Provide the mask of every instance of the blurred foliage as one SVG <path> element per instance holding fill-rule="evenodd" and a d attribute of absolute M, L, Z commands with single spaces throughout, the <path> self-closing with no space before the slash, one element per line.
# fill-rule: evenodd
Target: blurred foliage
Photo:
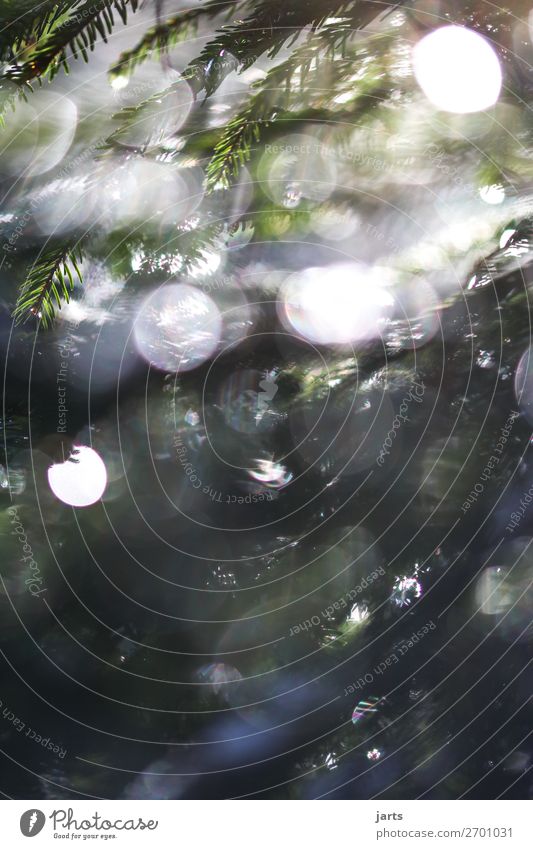
<path fill-rule="evenodd" d="M 132 146 L 128 139 L 131 129 L 158 110 L 164 114 L 177 90 L 175 84 L 123 108 L 115 117 L 118 128 L 97 146 L 99 158 L 120 161 L 133 155 L 187 167 L 187 161 L 198 162 L 205 168 L 207 197 L 194 224 L 195 233 L 179 240 L 185 268 L 197 257 L 202 239 L 208 247 L 214 233 L 212 195 L 230 187 L 238 178 L 243 164 L 257 161 L 263 144 L 286 132 L 328 127 L 327 145 L 342 159 L 357 147 L 357 134 L 365 126 L 389 126 L 392 134 L 398 129 L 400 103 L 408 104 L 413 95 L 413 81 L 405 63 L 408 40 L 433 26 L 430 13 L 406 6 L 401 18 L 394 18 L 402 4 L 378 4 L 364 0 L 344 2 L 326 0 L 266 0 L 217 2 L 213 0 L 157 21 L 134 47 L 124 53 L 109 71 L 111 81 L 127 79 L 149 61 L 159 60 L 164 68 L 172 67 L 171 49 L 213 20 L 220 28 L 181 73 L 195 95 L 211 99 L 229 75 L 246 72 L 260 61 L 267 65 L 253 82 L 244 100 L 235 104 L 229 116 L 213 125 L 210 108 L 194 108 L 172 145 Z M 105 41 L 118 20 L 126 21 L 128 9 L 135 13 L 137 0 L 76 0 L 38 5 L 2 2 L 0 49 L 5 61 L 0 92 L 3 98 L 2 116 L 23 97 L 31 96 L 30 82 L 54 77 L 61 65 L 67 69 L 69 57 L 88 59 L 99 37 Z M 510 15 L 486 2 L 444 6 L 440 17 L 489 33 L 508 72 L 505 103 L 521 102 L 530 85 L 527 70 L 511 43 Z M 508 182 L 530 176 L 530 159 L 496 143 L 494 150 L 484 150 L 483 169 L 478 172 L 479 183 Z M 21 319 L 24 305 L 36 304 L 49 283 L 47 266 L 39 262 L 26 280 L 16 314 Z M 253 221 L 259 235 L 265 232 L 276 211 L 266 212 L 260 189 L 255 191 L 254 202 L 232 226 Z M 461 157 L 462 144 L 457 140 L 439 139 L 442 156 Z M 357 198 L 336 191 L 329 203 L 357 206 Z M 521 134 L 523 145 L 532 132 L 527 119 Z M 90 242 L 94 233 L 78 233 L 80 244 Z M 47 301 L 47 319 L 53 316 L 52 302 Z M 59 299 L 68 291 L 60 286 Z M 390 154 L 383 150 L 384 162 Z"/>

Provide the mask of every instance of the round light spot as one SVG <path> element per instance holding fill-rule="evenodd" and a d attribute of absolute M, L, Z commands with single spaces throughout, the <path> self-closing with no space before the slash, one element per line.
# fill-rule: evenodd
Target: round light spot
<path fill-rule="evenodd" d="M 118 77 L 111 83 L 114 91 L 121 91 L 120 100 L 122 107 L 131 108 L 129 120 L 121 130 L 118 139 L 121 144 L 145 149 L 149 149 L 162 145 L 175 148 L 179 146 L 178 131 L 187 118 L 192 107 L 194 99 L 192 91 L 186 80 L 178 72 L 171 68 L 162 69 L 158 62 L 150 62 L 137 68 L 131 79 L 123 83 L 124 77 Z"/>
<path fill-rule="evenodd" d="M 274 144 L 268 146 L 259 164 L 258 176 L 263 190 L 276 203 L 288 209 L 294 209 L 305 199 L 314 202 L 322 202 L 332 194 L 337 184 L 337 168 L 329 147 L 317 136 L 310 134 L 293 134 L 281 138 Z"/>
<path fill-rule="evenodd" d="M 89 506 L 99 501 L 105 490 L 107 483 L 106 465 L 96 451 L 86 446 L 75 446 L 73 456 L 64 463 L 52 465 L 48 471 L 48 479 L 49 485 L 56 498 L 68 505 L 75 507 L 84 507 Z"/>
<path fill-rule="evenodd" d="M 201 184 L 202 174 L 200 170 L 183 169 L 180 173 L 166 163 L 143 160 L 128 160 L 119 168 L 115 168 L 104 177 L 102 185 L 106 196 L 106 203 L 102 209 L 101 218 L 104 224 L 114 227 L 128 227 L 138 222 L 145 227 L 167 227 L 173 229 L 193 213 L 202 200 L 203 192 Z"/>
<path fill-rule="evenodd" d="M 220 341 L 222 329 L 222 319 L 219 310 L 211 298 L 200 290 L 186 284 L 171 284 L 157 290 L 143 304 L 135 322 L 134 333 L 137 347 L 143 358 L 159 369 L 165 371 L 182 372 L 191 370 L 202 364 L 212 355 Z"/>
<path fill-rule="evenodd" d="M 473 30 L 454 25 L 449 25 L 440 28 L 423 37 L 415 46 L 413 52 L 413 66 L 416 79 L 427 98 L 439 109 L 458 114 L 472 113 L 487 109 L 496 103 L 500 93 L 502 82 L 502 74 L 498 57 L 489 42 Z"/>
<path fill-rule="evenodd" d="M 119 75 L 111 79 L 111 87 L 116 91 L 122 90 L 128 86 L 129 82 L 129 78 L 124 75 Z"/>
<path fill-rule="evenodd" d="M 505 191 L 502 185 L 498 184 L 492 184 L 480 188 L 479 193 L 482 200 L 486 203 L 492 205 L 497 205 L 501 203 L 505 200 Z"/>
<path fill-rule="evenodd" d="M 291 276 L 286 282 L 282 290 L 280 310 L 280 316 L 285 325 L 306 340 L 320 344 L 334 344 L 345 345 L 380 336 L 385 323 L 392 311 L 394 304 L 393 296 L 384 285 L 386 281 L 378 268 L 373 269 L 349 263 L 342 263 L 323 268 L 311 268 Z"/>

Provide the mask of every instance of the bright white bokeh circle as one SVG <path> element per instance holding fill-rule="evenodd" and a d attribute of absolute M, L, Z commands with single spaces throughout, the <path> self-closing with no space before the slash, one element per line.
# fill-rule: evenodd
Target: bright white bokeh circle
<path fill-rule="evenodd" d="M 479 191 L 480 198 L 486 203 L 492 205 L 497 205 L 501 203 L 505 200 L 505 188 L 500 184 L 492 184 L 481 187 Z"/>
<path fill-rule="evenodd" d="M 182 283 L 167 285 L 157 290 L 149 296 L 143 304 L 135 321 L 134 332 L 137 349 L 144 359 L 160 370 L 172 372 L 182 372 L 194 369 L 209 359 L 216 349 L 220 341 L 222 333 L 222 316 L 213 299 L 196 287 Z"/>
<path fill-rule="evenodd" d="M 339 263 L 326 267 L 314 267 L 292 274 L 282 287 L 278 311 L 283 324 L 302 338 L 317 344 L 332 345 L 343 345 L 352 344 L 380 336 L 383 328 L 393 309 L 394 302 L 389 285 L 389 275 L 385 269 L 372 268 L 356 263 Z"/>
<path fill-rule="evenodd" d="M 501 67 L 496 53 L 488 41 L 475 31 L 457 25 L 447 25 L 433 31 L 418 41 L 413 50 L 413 67 L 415 76 L 419 85 L 430 102 L 440 110 L 461 114 L 471 113 L 485 110 L 494 105 L 498 99 L 502 83 Z"/>
<path fill-rule="evenodd" d="M 74 507 L 85 507 L 93 504 L 100 500 L 106 488 L 107 482 L 107 473 L 105 464 L 97 452 L 92 448 L 85 446 L 75 446 L 73 457 L 63 463 L 52 465 L 48 470 L 48 482 L 53 493 L 61 502 Z"/>

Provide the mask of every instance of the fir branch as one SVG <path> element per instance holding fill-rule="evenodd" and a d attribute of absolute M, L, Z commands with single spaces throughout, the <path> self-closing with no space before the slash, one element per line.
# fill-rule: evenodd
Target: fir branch
<path fill-rule="evenodd" d="M 209 249 L 215 249 L 220 247 L 219 240 L 224 228 L 224 220 L 207 220 L 195 227 L 187 227 L 185 223 L 175 230 L 170 238 L 162 244 L 159 240 L 154 240 L 144 237 L 139 237 L 138 244 L 142 249 L 144 256 L 142 268 L 143 273 L 148 273 L 155 269 L 169 274 L 176 273 L 178 266 L 180 273 L 187 274 L 201 263 Z"/>
<path fill-rule="evenodd" d="M 264 80 L 256 82 L 253 87 L 254 93 L 243 110 L 229 121 L 216 145 L 207 169 L 208 189 L 212 190 L 219 186 L 228 186 L 233 178 L 237 176 L 240 169 L 251 157 L 253 144 L 259 142 L 263 128 L 268 126 L 277 116 L 288 111 L 291 100 L 291 81 L 298 72 L 302 78 L 327 45 L 322 35 L 313 35 L 299 48 L 295 49 L 289 58 L 269 71 Z M 334 39 L 343 41 L 344 35 L 336 33 Z"/>
<path fill-rule="evenodd" d="M 62 16 L 66 14 L 81 2 L 78 0 L 43 0 L 37 3 L 33 0 L 3 0 L 0 4 L 0 59 L 4 61 L 12 60 L 24 47 L 35 43 L 50 31 Z"/>
<path fill-rule="evenodd" d="M 352 28 L 358 29 L 367 25 L 385 8 L 390 9 L 391 4 L 382 0 L 294 0 L 260 0 L 247 18 L 233 25 L 225 27 L 208 43 L 197 58 L 190 63 L 184 74 L 197 94 L 204 89 L 207 97 L 221 84 L 228 73 L 237 68 L 241 71 L 251 67 L 263 54 L 274 59 L 282 48 L 292 46 L 304 29 L 309 27 L 314 31 L 325 25 L 328 20 L 341 21 L 346 15 L 351 21 Z M 234 58 L 234 65 L 229 65 L 225 59 L 227 52 Z"/>
<path fill-rule="evenodd" d="M 202 228 L 189 230 L 183 229 L 177 233 L 177 240 L 179 247 L 179 252 L 182 258 L 182 273 L 188 273 L 203 260 L 208 249 L 216 246 L 225 223 L 218 221 L 206 223 Z"/>
<path fill-rule="evenodd" d="M 163 91 L 155 93 L 134 106 L 125 106 L 111 118 L 119 123 L 117 129 L 99 145 L 99 150 L 103 152 L 125 147 L 133 151 L 144 150 L 141 146 L 128 143 L 124 138 L 135 126 L 143 123 L 152 110 L 157 110 L 164 114 L 166 101 L 178 92 L 179 84 L 173 84 Z"/>
<path fill-rule="evenodd" d="M 212 18 L 225 12 L 229 15 L 237 7 L 248 0 L 210 0 L 202 6 L 183 11 L 168 20 L 149 29 L 138 44 L 130 50 L 123 53 L 109 71 L 110 77 L 114 78 L 124 75 L 128 76 L 132 74 L 138 65 L 154 56 L 159 57 L 165 54 L 169 49 L 196 34 L 200 20 Z"/>
<path fill-rule="evenodd" d="M 29 83 L 19 86 L 15 86 L 12 82 L 8 88 L 6 83 L 0 85 L 0 129 L 4 128 L 6 124 L 6 116 L 9 111 L 15 112 L 17 103 L 21 100 L 28 101 L 28 94 L 34 92 L 32 87 Z"/>
<path fill-rule="evenodd" d="M 62 303 L 70 301 L 70 294 L 74 288 L 74 273 L 82 283 L 82 276 L 79 265 L 83 257 L 82 252 L 78 244 L 73 247 L 60 246 L 47 252 L 33 265 L 20 291 L 14 311 L 14 318 L 16 323 L 20 323 L 32 316 L 38 317 L 45 328 L 50 324 L 55 314 L 56 309 L 61 309 Z"/>
<path fill-rule="evenodd" d="M 207 190 L 212 191 L 220 187 L 228 187 L 233 179 L 237 177 L 241 167 L 252 157 L 252 144 L 259 142 L 261 135 L 261 128 L 272 120 L 275 114 L 274 108 L 270 107 L 270 115 L 265 108 L 261 117 L 254 114 L 255 97 L 250 104 L 227 124 L 220 139 L 215 146 L 213 155 L 207 167 Z"/>
<path fill-rule="evenodd" d="M 228 123 L 223 137 L 217 145 L 210 171 L 213 175 L 210 184 L 212 188 L 218 182 L 217 169 L 227 153 L 235 152 L 226 168 L 222 168 L 220 178 L 226 185 L 230 176 L 237 173 L 239 163 L 243 164 L 248 159 L 251 144 L 259 138 L 259 128 L 281 111 L 276 104 L 276 93 L 290 90 L 291 80 L 299 71 L 302 83 L 311 64 L 323 56 L 331 60 L 342 56 L 347 41 L 355 31 L 362 28 L 384 8 L 390 8 L 390 4 L 379 0 L 350 0 L 339 7 L 339 0 L 335 0 L 329 12 L 325 12 L 323 2 L 319 3 L 319 11 L 315 6 L 316 0 L 308 0 L 297 8 L 302 20 L 312 17 L 314 29 L 304 45 L 294 49 L 290 57 L 270 71 L 265 80 L 255 85 L 256 93 L 242 112 Z M 198 59 L 189 65 L 183 75 L 192 85 L 195 92 L 204 87 L 207 95 L 211 94 L 231 71 L 249 67 L 264 50 L 263 30 L 251 32 L 244 27 L 247 22 L 224 29 L 218 38 L 208 44 Z M 172 86 L 151 96 L 133 107 L 126 107 L 114 116 L 120 127 L 101 145 L 104 150 L 120 146 L 122 138 L 147 109 L 162 102 L 175 91 Z M 269 30 L 270 57 L 274 56 L 288 39 L 295 36 L 295 27 Z M 274 5 L 284 5 L 278 0 L 274 4 L 259 2 L 258 15 L 265 15 L 266 8 L 279 17 L 282 13 L 274 10 Z M 246 45 L 259 44 L 257 55 L 247 52 Z M 329 21 L 334 12 L 338 15 L 344 9 L 344 17 Z M 232 50 L 225 50 L 223 43 L 232 45 Z M 199 79 L 200 67 L 205 67 Z"/>
<path fill-rule="evenodd" d="M 285 123 L 297 116 L 311 118 L 312 112 L 323 104 L 325 94 L 327 102 L 331 99 L 331 88 L 324 85 L 325 63 L 329 64 L 331 75 L 335 74 L 337 85 L 346 77 L 353 89 L 352 79 L 358 56 L 346 59 L 344 55 L 347 40 L 353 31 L 351 23 L 347 21 L 344 26 L 336 26 L 311 34 L 305 43 L 294 50 L 288 59 L 271 69 L 264 79 L 255 83 L 253 87 L 254 93 L 246 105 L 223 129 L 207 168 L 207 188 L 211 191 L 220 185 L 228 186 L 244 164 L 251 158 L 254 144 L 259 142 L 264 131 L 280 118 Z M 352 115 L 373 105 L 385 92 L 383 81 L 376 78 L 365 84 L 362 79 L 354 96 L 353 111 L 347 114 Z M 381 48 L 389 43 L 388 36 L 373 37 L 374 47 L 380 42 Z M 307 108 L 305 115 L 301 111 L 302 104 L 305 100 Z M 299 107 L 298 114 L 294 109 L 297 103 Z M 368 51 L 363 46 L 361 53 Z"/>
<path fill-rule="evenodd" d="M 80 5 L 78 0 L 76 7 L 71 10 L 71 14 L 54 29 L 36 42 L 33 46 L 25 50 L 23 62 L 15 61 L 5 76 L 21 84 L 47 73 L 51 80 L 62 66 L 68 74 L 67 57 L 69 53 L 77 60 L 80 56 L 88 63 L 89 52 L 93 50 L 99 37 L 106 43 L 115 26 L 115 12 L 125 24 L 128 10 L 136 11 L 140 0 L 85 0 Z"/>

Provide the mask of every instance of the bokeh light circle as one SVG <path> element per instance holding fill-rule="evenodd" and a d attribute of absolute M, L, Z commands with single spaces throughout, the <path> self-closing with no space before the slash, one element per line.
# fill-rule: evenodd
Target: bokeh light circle
<path fill-rule="evenodd" d="M 502 83 L 502 74 L 498 57 L 489 42 L 476 32 L 461 26 L 449 25 L 435 30 L 422 38 L 415 46 L 413 52 L 413 68 L 418 83 L 426 96 L 434 106 L 444 111 L 461 114 L 483 111 L 494 105 L 498 99 Z"/>
<path fill-rule="evenodd" d="M 85 446 L 74 446 L 72 457 L 60 464 L 53 464 L 48 471 L 48 482 L 53 493 L 61 502 L 74 507 L 85 507 L 93 504 L 100 500 L 106 488 L 107 482 L 107 473 L 105 464 L 97 452 L 92 448 Z"/>
<path fill-rule="evenodd" d="M 159 289 L 148 297 L 142 305 L 134 325 L 134 333 L 137 349 L 143 358 L 157 368 L 164 371 L 182 372 L 191 370 L 208 360 L 215 350 L 221 338 L 222 330 L 222 319 L 219 309 L 211 298 L 199 289 L 187 284 L 170 284 Z"/>
<path fill-rule="evenodd" d="M 382 330 L 394 307 L 394 300 L 386 285 L 388 276 L 378 268 L 372 268 L 354 263 L 341 263 L 322 268 L 310 268 L 290 276 L 282 288 L 280 305 L 278 309 L 281 320 L 288 329 L 294 331 L 302 338 L 318 344 L 331 345 L 348 345 L 381 336 Z"/>

